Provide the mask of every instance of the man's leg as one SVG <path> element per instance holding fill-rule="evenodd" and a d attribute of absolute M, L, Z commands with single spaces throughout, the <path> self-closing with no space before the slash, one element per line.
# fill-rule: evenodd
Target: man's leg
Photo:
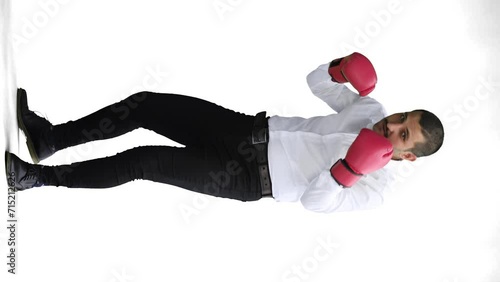
<path fill-rule="evenodd" d="M 54 126 L 53 133 L 56 151 L 90 141 L 112 138 L 141 127 L 151 130 L 184 145 L 198 145 L 217 136 L 228 135 L 247 135 L 251 130 L 254 117 L 232 111 L 207 101 L 193 97 L 175 94 L 167 94 L 148 92 L 140 92 L 114 104 L 110 105 L 87 116 L 77 120 Z"/>
<path fill-rule="evenodd" d="M 178 186 L 192 191 L 220 197 L 235 199 L 243 201 L 257 200 L 261 198 L 261 189 L 259 184 L 255 160 L 246 158 L 232 145 L 215 144 L 199 147 L 189 147 L 181 148 L 165 146 L 146 146 L 136 147 L 109 157 L 80 162 L 69 165 L 50 166 L 32 165 L 40 185 L 61 186 L 72 188 L 105 188 L 114 187 L 138 179 L 143 179 Z"/>

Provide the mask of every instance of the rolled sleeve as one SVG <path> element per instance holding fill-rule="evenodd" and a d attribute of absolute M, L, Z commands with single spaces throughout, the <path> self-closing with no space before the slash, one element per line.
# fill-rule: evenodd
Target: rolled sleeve
<path fill-rule="evenodd" d="M 300 199 L 303 206 L 310 211 L 322 213 L 342 212 L 347 211 L 372 209 L 378 207 L 383 204 L 383 197 L 382 192 L 385 184 L 374 182 L 371 176 L 364 175 L 356 184 L 349 188 L 344 188 L 334 180 L 329 171 L 323 171 L 317 178 L 313 180 L 308 188 L 303 194 Z"/>
<path fill-rule="evenodd" d="M 301 197 L 300 200 L 303 206 L 310 211 L 326 213 L 332 212 L 338 204 L 338 194 L 342 192 L 343 188 L 334 180 L 329 171 L 323 171 L 317 178 L 313 180 L 309 186 L 305 191 Z"/>
<path fill-rule="evenodd" d="M 358 94 L 352 91 L 344 85 L 332 81 L 328 71 L 329 64 L 323 64 L 313 71 L 307 75 L 307 83 L 313 94 L 322 100 L 330 106 L 334 111 L 339 112 L 347 106 L 357 101 L 360 97 Z"/>

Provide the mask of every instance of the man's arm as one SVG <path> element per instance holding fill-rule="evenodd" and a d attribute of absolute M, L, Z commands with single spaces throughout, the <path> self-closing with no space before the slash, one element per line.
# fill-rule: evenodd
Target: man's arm
<path fill-rule="evenodd" d="M 306 208 L 317 211 L 327 212 L 337 210 L 339 204 L 346 200 L 346 196 L 351 196 L 347 200 L 353 201 L 352 197 L 362 191 L 358 183 L 364 176 L 382 168 L 390 161 L 393 153 L 393 146 L 386 138 L 369 129 L 363 128 L 348 150 L 345 157 L 340 159 L 330 168 L 329 173 L 323 172 L 314 180 L 302 196 L 301 201 Z M 358 200 L 359 208 L 363 208 L 363 203 Z M 361 191 L 348 192 L 344 192 L 352 189 Z M 371 184 L 376 185 L 376 183 Z"/>
<path fill-rule="evenodd" d="M 332 179 L 329 171 L 327 170 L 321 173 L 311 184 L 301 197 L 300 200 L 305 209 L 315 212 L 322 213 L 342 212 L 349 211 L 373 209 L 379 207 L 383 202 L 383 192 L 389 184 L 390 178 L 386 170 L 382 169 L 365 176 L 361 179 L 349 189 L 345 189 L 334 181 Z"/>
<path fill-rule="evenodd" d="M 307 78 L 307 82 L 313 94 L 322 100 L 330 106 L 334 111 L 339 112 L 343 110 L 347 106 L 353 103 L 361 97 L 358 94 L 350 90 L 349 88 L 342 84 L 334 82 L 328 72 L 330 62 L 325 64 L 321 65 L 315 70 L 308 74 Z"/>

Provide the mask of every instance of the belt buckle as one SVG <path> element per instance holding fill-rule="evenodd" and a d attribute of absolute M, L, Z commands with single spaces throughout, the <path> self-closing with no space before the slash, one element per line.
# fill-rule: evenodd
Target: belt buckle
<path fill-rule="evenodd" d="M 260 144 L 267 143 L 268 139 L 268 136 L 266 128 L 260 128 L 258 129 L 254 129 L 252 132 L 252 144 Z"/>

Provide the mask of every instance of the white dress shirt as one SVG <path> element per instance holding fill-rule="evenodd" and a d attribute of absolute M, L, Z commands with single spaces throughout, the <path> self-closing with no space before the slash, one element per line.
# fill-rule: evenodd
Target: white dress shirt
<path fill-rule="evenodd" d="M 328 104 L 336 113 L 326 116 L 320 116 L 308 118 L 273 116 L 269 118 L 269 145 L 268 149 L 269 167 L 272 184 L 274 200 L 282 202 L 293 202 L 300 201 L 305 208 L 312 211 L 328 213 L 336 211 L 347 211 L 374 208 L 382 204 L 384 191 L 394 179 L 395 161 L 391 161 L 383 168 L 364 176 L 350 188 L 344 188 L 335 181 L 330 173 L 330 168 L 339 158 L 344 158 L 348 149 L 359 133 L 362 128 L 373 129 L 373 125 L 386 116 L 386 112 L 382 105 L 373 98 L 359 96 L 344 85 L 333 82 L 328 72 L 329 63 L 318 67 L 307 76 L 307 83 L 314 94 Z"/>

